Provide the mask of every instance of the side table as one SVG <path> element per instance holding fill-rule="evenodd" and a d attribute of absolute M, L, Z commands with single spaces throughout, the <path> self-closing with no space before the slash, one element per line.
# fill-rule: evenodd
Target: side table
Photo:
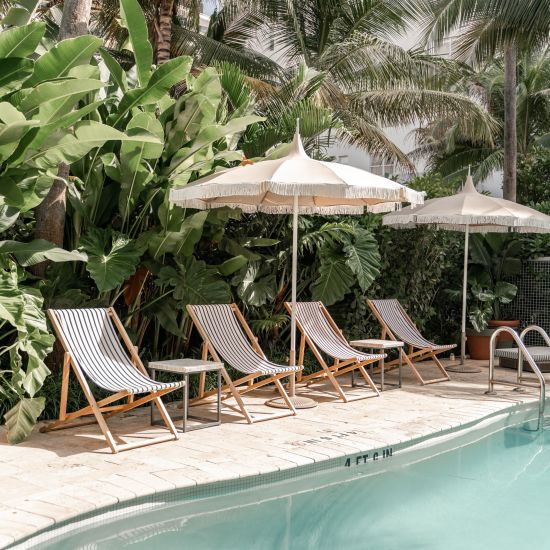
<path fill-rule="evenodd" d="M 402 388 L 402 349 L 404 346 L 404 342 L 391 340 L 373 339 L 366 339 L 351 341 L 350 345 L 354 347 L 370 349 L 371 353 L 374 353 L 374 350 L 381 350 L 382 352 L 391 349 L 398 349 L 399 357 L 399 380 L 398 387 Z M 381 371 L 381 391 L 384 391 L 384 361 L 383 357 L 380 361 Z"/>
<path fill-rule="evenodd" d="M 182 431 L 185 432 L 220 425 L 221 423 L 221 370 L 223 367 L 223 363 L 190 359 L 174 359 L 176 360 L 158 361 L 150 362 L 148 366 L 151 377 L 154 381 L 157 372 L 168 372 L 182 376 L 185 383 L 182 389 L 183 393 L 183 412 L 181 416 L 173 417 L 173 420 L 182 420 Z M 217 371 L 217 416 L 216 420 L 203 417 L 189 415 L 189 376 L 192 374 L 199 374 L 208 372 L 211 371 Z M 163 424 L 160 418 L 155 418 L 154 411 L 155 406 L 152 400 L 150 407 L 152 425 Z M 187 427 L 187 419 L 199 420 L 201 424 L 197 426 Z"/>

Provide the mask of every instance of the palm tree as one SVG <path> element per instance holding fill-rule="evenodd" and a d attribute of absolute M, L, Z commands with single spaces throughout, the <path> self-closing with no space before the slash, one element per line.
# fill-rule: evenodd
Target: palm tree
<path fill-rule="evenodd" d="M 275 87 L 282 86 L 296 74 L 297 67 L 301 66 L 322 76 L 315 96 L 317 103 L 331 109 L 341 124 L 331 135 L 386 159 L 398 162 L 409 169 L 415 169 L 410 160 L 385 134 L 383 127 L 416 124 L 420 121 L 428 122 L 438 117 L 459 117 L 489 145 L 492 139 L 492 120 L 480 106 L 464 95 L 445 91 L 448 74 L 461 72 L 457 65 L 418 51 L 408 51 L 395 44 L 396 37 L 405 30 L 407 20 L 418 14 L 410 4 L 400 0 L 260 0 L 253 3 L 239 1 L 225 2 L 221 11 L 214 15 L 207 37 L 192 39 L 189 29 L 176 29 L 174 33 L 182 38 L 173 43 L 173 53 L 186 53 L 210 62 L 218 55 L 230 55 L 229 48 L 243 57 L 230 59 L 246 69 L 263 70 Z M 246 65 L 250 57 L 249 42 L 255 37 L 260 41 L 274 43 L 273 57 L 278 60 L 278 66 L 263 61 Z M 239 26 L 234 31 L 233 26 L 242 21 L 247 21 L 246 28 Z M 222 41 L 225 48 L 214 45 L 213 40 Z"/>
<path fill-rule="evenodd" d="M 286 88 L 303 66 L 310 74 L 317 73 L 320 83 L 315 92 L 315 103 L 331 110 L 339 124 L 328 133 L 330 140 L 339 139 L 392 162 L 397 162 L 412 172 L 414 165 L 405 153 L 386 136 L 383 127 L 426 124 L 440 117 L 458 118 L 486 144 L 492 146 L 493 121 L 479 105 L 463 94 L 445 91 L 449 75 L 461 72 L 458 64 L 415 50 L 406 50 L 396 45 L 395 40 L 405 29 L 407 20 L 418 15 L 412 3 L 401 0 L 260 0 L 253 2 L 242 0 L 224 0 L 212 16 L 206 35 L 200 33 L 198 26 L 199 2 L 195 0 L 163 0 L 159 2 L 140 0 L 149 23 L 149 32 L 155 44 L 157 64 L 167 58 L 168 30 L 171 26 L 171 55 L 192 55 L 197 68 L 221 62 L 229 62 L 238 66 L 254 79 L 259 93 L 265 94 Z M 105 37 L 113 47 L 122 46 L 126 33 L 118 23 L 118 0 L 94 0 L 93 32 Z M 260 52 L 256 43 L 274 42 L 273 55 L 268 56 Z"/>
<path fill-rule="evenodd" d="M 416 131 L 417 149 L 410 154 L 414 158 L 422 157 L 428 160 L 428 169 L 440 172 L 449 179 L 464 175 L 470 164 L 474 169 L 474 178 L 479 181 L 485 179 L 494 169 L 502 169 L 504 161 L 504 140 L 501 132 L 495 136 L 495 143 L 492 148 L 480 143 L 476 143 L 472 136 L 466 136 L 460 127 L 460 121 L 447 118 L 438 120 Z M 517 67 L 517 85 L 516 96 L 517 128 L 518 134 L 517 145 L 519 154 L 527 154 L 531 148 L 539 143 L 546 143 L 550 137 L 550 47 L 546 46 L 541 50 L 521 55 Z M 504 118 L 504 85 L 505 81 L 504 64 L 502 58 L 497 58 L 490 64 L 464 78 L 456 85 L 458 89 L 483 103 L 494 118 L 502 123 Z"/>
<path fill-rule="evenodd" d="M 500 53 L 503 57 L 504 71 L 503 102 L 504 114 L 503 149 L 504 158 L 503 167 L 504 174 L 503 185 L 503 196 L 510 200 L 516 200 L 517 128 L 517 83 L 516 78 L 517 56 L 547 44 L 550 31 L 550 0 L 424 0 L 417 3 L 423 14 L 424 37 L 427 43 L 439 45 L 454 31 L 461 30 L 458 40 L 458 47 L 455 51 L 456 57 L 480 65 L 494 58 Z"/>

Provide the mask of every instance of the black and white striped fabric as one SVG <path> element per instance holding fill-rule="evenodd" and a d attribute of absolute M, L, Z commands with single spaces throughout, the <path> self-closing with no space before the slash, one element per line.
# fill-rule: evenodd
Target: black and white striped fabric
<path fill-rule="evenodd" d="M 331 357 L 341 361 L 350 360 L 364 361 L 371 359 L 380 359 L 384 358 L 384 354 L 367 354 L 357 350 L 350 346 L 336 333 L 323 312 L 321 302 L 298 302 L 296 305 L 296 318 L 311 341 L 322 351 Z"/>
<path fill-rule="evenodd" d="M 98 386 L 111 392 L 127 391 L 131 394 L 147 393 L 164 389 L 181 387 L 184 382 L 164 383 L 159 383 L 142 374 L 133 364 L 119 337 L 118 332 L 106 309 L 91 308 L 89 309 L 67 309 L 51 310 L 58 322 L 72 359 L 85 375 Z"/>
<path fill-rule="evenodd" d="M 542 346 L 535 346 L 527 348 L 530 354 L 535 361 L 550 361 L 550 347 Z M 497 348 L 495 351 L 495 356 L 504 358 L 513 359 L 518 359 L 518 348 Z"/>
<path fill-rule="evenodd" d="M 218 304 L 214 305 L 195 305 L 191 307 L 212 345 L 222 360 L 240 372 L 247 374 L 260 373 L 264 375 L 272 375 L 284 372 L 292 373 L 298 371 L 301 367 L 279 365 L 262 358 L 253 348 L 230 304 Z"/>
<path fill-rule="evenodd" d="M 440 350 L 451 349 L 457 346 L 453 344 L 447 345 L 441 345 L 435 344 L 425 339 L 415 326 L 409 319 L 398 300 L 394 299 L 382 299 L 380 300 L 372 300 L 372 303 L 387 326 L 396 338 L 413 347 L 422 349 L 429 348 L 433 350 Z"/>

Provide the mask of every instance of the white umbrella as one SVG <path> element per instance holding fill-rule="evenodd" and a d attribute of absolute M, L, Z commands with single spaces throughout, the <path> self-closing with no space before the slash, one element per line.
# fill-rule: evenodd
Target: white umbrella
<path fill-rule="evenodd" d="M 420 208 L 408 207 L 384 216 L 382 224 L 402 228 L 412 228 L 422 225 L 431 225 L 438 228 L 465 232 L 463 286 L 461 336 L 461 365 L 465 359 L 466 326 L 467 269 L 469 233 L 506 232 L 550 232 L 550 217 L 535 210 L 514 202 L 481 194 L 476 189 L 469 173 L 464 186 L 459 193 L 451 196 L 428 200 Z M 470 368 L 463 367 L 454 371 L 473 372 Z"/>
<path fill-rule="evenodd" d="M 367 211 L 386 212 L 394 209 L 397 203 L 423 204 L 423 195 L 393 181 L 353 167 L 337 163 L 320 161 L 310 158 L 304 150 L 297 130 L 287 156 L 276 160 L 267 160 L 222 171 L 198 180 L 184 187 L 170 191 L 170 199 L 173 203 L 190 208 L 207 209 L 228 206 L 241 209 L 245 212 L 261 212 L 277 214 L 293 213 L 292 264 L 292 297 L 290 362 L 294 365 L 296 358 L 296 326 L 295 313 L 297 274 L 297 226 L 298 214 L 361 214 Z M 294 396 L 294 384 L 291 384 L 291 396 Z"/>

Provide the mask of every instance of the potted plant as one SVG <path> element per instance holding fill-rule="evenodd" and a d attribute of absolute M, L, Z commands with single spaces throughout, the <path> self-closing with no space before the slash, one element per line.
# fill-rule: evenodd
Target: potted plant
<path fill-rule="evenodd" d="M 515 297 L 517 293 L 517 286 L 506 279 L 519 274 L 521 267 L 521 261 L 518 256 L 520 251 L 520 242 L 506 234 L 497 233 L 485 235 L 473 235 L 470 253 L 471 257 L 468 281 L 470 288 L 471 305 L 469 311 L 469 318 L 474 330 L 468 330 L 468 345 L 470 356 L 474 359 L 489 359 L 489 353 L 490 339 L 495 329 L 501 326 L 508 326 L 515 329 L 519 328 L 519 320 L 503 319 L 502 305 L 510 303 Z M 501 343 L 513 340 L 511 335 L 505 333 L 498 336 L 498 341 Z"/>

